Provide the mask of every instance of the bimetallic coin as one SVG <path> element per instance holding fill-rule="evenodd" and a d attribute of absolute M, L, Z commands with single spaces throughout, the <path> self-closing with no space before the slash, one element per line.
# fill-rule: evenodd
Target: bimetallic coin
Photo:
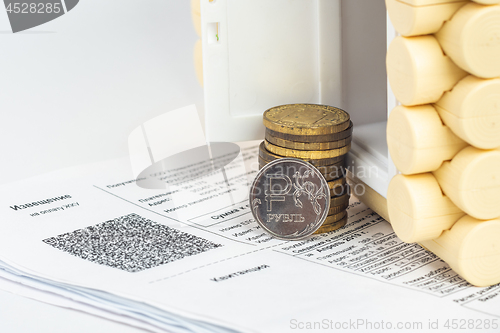
<path fill-rule="evenodd" d="M 316 234 L 326 233 L 329 232 L 337 230 L 341 228 L 346 225 L 348 219 L 347 216 L 341 220 L 333 224 L 328 225 L 320 227 L 315 233 Z"/>
<path fill-rule="evenodd" d="M 346 210 L 337 214 L 332 215 L 328 215 L 324 222 L 322 226 L 324 226 L 336 223 L 337 222 L 344 218 L 347 214 Z"/>
<path fill-rule="evenodd" d="M 344 158 L 344 156 L 338 156 L 338 157 L 319 159 L 300 159 L 314 165 L 315 166 L 326 166 L 335 164 L 341 162 L 341 160 L 343 164 Z M 269 151 L 265 148 L 265 141 L 263 141 L 259 147 L 259 156 L 261 156 L 264 160 L 268 161 L 272 161 L 286 157 L 281 155 L 275 154 Z"/>
<path fill-rule="evenodd" d="M 325 142 L 337 141 L 340 140 L 345 139 L 351 136 L 353 131 L 353 124 L 351 121 L 349 127 L 341 132 L 331 134 L 321 135 L 296 135 L 284 133 L 276 131 L 266 128 L 266 136 L 269 135 L 276 138 L 280 138 L 286 140 L 291 141 L 308 143 Z"/>
<path fill-rule="evenodd" d="M 330 203 L 330 208 L 328 214 L 329 215 L 333 215 L 338 214 L 344 211 L 348 208 L 349 204 L 348 202 L 337 206 L 332 206 L 332 203 Z"/>
<path fill-rule="evenodd" d="M 280 147 L 272 144 L 267 141 L 264 141 L 265 147 L 268 151 L 277 155 L 293 158 L 297 158 L 310 160 L 332 158 L 345 155 L 349 152 L 351 145 L 349 144 L 346 146 L 337 149 L 318 151 L 311 151 L 297 150 Z"/>
<path fill-rule="evenodd" d="M 319 166 L 332 165 L 340 162 L 344 163 L 345 157 L 344 155 L 330 158 L 315 159 L 299 158 L 299 159 L 310 163 L 315 166 Z M 262 141 L 259 147 L 259 156 L 263 159 L 270 162 L 281 158 L 288 157 L 276 154 L 275 154 L 266 149 L 265 141 Z"/>
<path fill-rule="evenodd" d="M 330 191 L 330 195 L 331 197 L 340 195 L 344 193 L 346 189 L 346 177 L 342 177 L 328 182 L 329 187 Z"/>
<path fill-rule="evenodd" d="M 328 181 L 336 179 L 343 177 L 345 177 L 346 173 L 346 171 L 344 165 L 344 161 L 341 162 L 336 164 L 335 164 L 327 166 L 316 166 L 317 169 L 324 175 L 327 180 Z"/>
<path fill-rule="evenodd" d="M 351 143 L 352 136 L 347 137 L 347 138 L 335 141 L 323 142 L 307 143 L 287 140 L 269 135 L 266 133 L 265 139 L 272 144 L 280 147 L 297 150 L 316 150 L 314 151 L 328 150 L 340 148 L 346 146 Z"/>
<path fill-rule="evenodd" d="M 339 184 L 330 189 L 330 195 L 332 198 L 335 197 L 341 196 L 347 193 L 349 193 L 350 189 L 349 185 L 346 183 L 344 184 Z"/>
<path fill-rule="evenodd" d="M 263 164 L 264 165 L 271 162 L 272 161 L 268 161 L 264 159 L 259 155 L 258 158 L 259 164 Z"/>
<path fill-rule="evenodd" d="M 342 186 L 346 184 L 346 178 L 344 177 L 343 177 L 330 181 L 327 182 L 330 189 L 334 189 L 340 186 Z"/>
<path fill-rule="evenodd" d="M 332 165 L 326 166 L 315 166 L 325 178 L 328 181 L 334 180 L 345 176 L 346 173 L 344 165 L 344 161 L 341 161 L 337 163 Z M 271 161 L 269 161 L 264 160 L 260 155 L 258 158 L 259 165 L 259 169 L 263 167 L 265 165 Z"/>
<path fill-rule="evenodd" d="M 260 226 L 274 237 L 285 240 L 299 240 L 307 237 L 314 233 L 323 223 L 327 216 L 331 199 L 328 184 L 320 172 L 309 163 L 295 159 L 283 158 L 266 164 L 258 173 L 250 189 L 249 201 L 254 218 Z"/>
<path fill-rule="evenodd" d="M 263 117 L 264 125 L 271 130 L 279 132 L 297 135 L 317 135 L 330 134 L 340 132 L 348 128 L 350 124 L 350 117 L 348 113 L 340 109 L 331 106 L 311 104 L 291 104 L 274 107 L 265 111 Z"/>
<path fill-rule="evenodd" d="M 328 166 L 317 166 L 316 168 L 324 175 L 327 180 L 327 181 L 337 179 L 342 177 L 346 177 L 346 171 L 344 166 L 344 162 L 340 163 Z"/>
<path fill-rule="evenodd" d="M 349 203 L 350 195 L 350 194 L 347 190 L 346 193 L 343 194 L 339 196 L 333 197 L 331 197 L 330 204 L 330 206 L 334 206 L 333 207 L 342 205 L 347 204 Z"/>
<path fill-rule="evenodd" d="M 338 171 L 327 173 L 328 174 L 323 173 L 320 167 L 316 167 L 325 178 L 326 181 L 327 179 L 327 182 L 334 180 L 336 180 L 340 177 L 337 175 L 342 174 L 342 171 Z M 268 162 L 263 160 L 259 158 L 259 169 L 260 169 L 270 162 Z M 342 190 L 338 189 L 334 189 L 336 190 L 331 190 L 331 196 L 333 196 L 337 194 Z M 340 169 L 344 167 L 340 166 L 338 168 Z"/>

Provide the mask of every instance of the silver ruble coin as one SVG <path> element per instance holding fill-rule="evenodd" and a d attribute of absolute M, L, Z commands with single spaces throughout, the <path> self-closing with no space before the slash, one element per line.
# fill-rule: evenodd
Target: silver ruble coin
<path fill-rule="evenodd" d="M 298 240 L 308 237 L 321 227 L 328 214 L 330 202 L 330 189 L 324 177 L 315 167 L 308 163 L 294 158 L 283 158 L 271 162 L 262 167 L 251 186 L 249 198 L 253 216 L 260 226 L 274 237 L 285 240 Z"/>

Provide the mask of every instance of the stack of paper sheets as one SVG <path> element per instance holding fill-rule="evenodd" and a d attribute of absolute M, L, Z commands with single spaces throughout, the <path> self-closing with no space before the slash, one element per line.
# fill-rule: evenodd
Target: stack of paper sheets
<path fill-rule="evenodd" d="M 402 243 L 387 222 L 353 197 L 348 211 L 349 221 L 345 228 L 329 233 L 313 236 L 303 241 L 289 242 L 271 238 L 254 222 L 247 200 L 249 184 L 257 172 L 257 143 L 242 144 L 241 154 L 221 171 L 187 181 L 176 181 L 204 166 L 197 165 L 165 172 L 154 176 L 169 184 L 166 189 L 145 189 L 137 186 L 126 159 L 68 169 L 5 186 L 0 191 L 0 288 L 59 306 L 76 309 L 155 332 L 283 332 L 312 328 L 321 329 L 368 330 L 380 325 L 428 330 L 437 322 L 441 329 L 452 320 L 470 320 L 483 325 L 482 331 L 498 331 L 500 312 L 500 285 L 479 289 L 468 284 L 437 257 L 417 245 Z"/>

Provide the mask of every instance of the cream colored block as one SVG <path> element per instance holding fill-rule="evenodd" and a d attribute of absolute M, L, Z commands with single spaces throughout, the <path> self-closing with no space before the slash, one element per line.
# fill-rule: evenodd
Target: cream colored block
<path fill-rule="evenodd" d="M 201 15 L 200 0 L 191 0 L 190 4 L 191 10 L 191 16 L 194 27 L 195 30 L 198 36 L 201 37 Z"/>
<path fill-rule="evenodd" d="M 423 241 L 421 245 L 434 253 L 450 265 L 451 268 L 470 283 L 476 286 L 488 286 L 496 284 L 500 282 L 500 220 L 480 221 L 469 216 L 465 216 L 456 222 L 450 230 L 446 231 L 438 238 L 433 240 Z"/>
<path fill-rule="evenodd" d="M 442 166 L 433 173 L 444 193 L 461 209 L 469 215 L 475 218 L 482 219 L 492 219 L 500 216 L 500 150 L 482 150 L 469 146 L 461 151 L 450 161 L 444 162 Z"/>
<path fill-rule="evenodd" d="M 351 195 L 353 195 L 386 220 L 390 223 L 389 215 L 387 208 L 387 199 L 381 195 L 354 175 L 349 169 L 347 173 L 348 182 L 351 188 Z"/>
<path fill-rule="evenodd" d="M 450 58 L 443 54 L 442 50 L 438 42 L 434 36 L 428 35 L 429 36 L 407 37 L 403 37 L 399 36 L 392 41 L 388 49 L 386 61 L 387 72 L 390 85 L 395 96 L 403 105 L 411 106 L 438 102 L 445 91 L 451 90 L 458 81 L 467 75 L 467 73 L 454 64 Z"/>
<path fill-rule="evenodd" d="M 500 79 L 481 79 L 474 76 L 470 75 L 459 82 L 450 92 L 446 92 L 440 100 L 434 105 L 444 123 L 450 127 L 458 136 L 470 144 L 478 148 L 485 149 L 490 149 L 500 147 Z"/>
<path fill-rule="evenodd" d="M 199 40 L 195 43 L 194 50 L 194 66 L 197 79 L 201 86 L 203 86 L 203 67 L 202 46 L 202 42 L 203 41 Z"/>
<path fill-rule="evenodd" d="M 499 4 L 500 2 L 500 0 L 472 0 L 475 2 L 480 4 L 487 5 Z"/>
<path fill-rule="evenodd" d="M 448 197 L 444 196 L 436 179 L 431 173 L 412 175 L 411 176 L 397 175 L 390 181 L 387 197 L 388 212 L 392 227 L 400 239 L 409 243 L 438 238 L 444 230 L 448 230 L 459 219 L 465 215 Z"/>
<path fill-rule="evenodd" d="M 418 6 L 433 5 L 440 4 L 457 2 L 457 0 L 401 0 L 401 2 L 409 4 L 414 6 Z M 472 0 L 475 2 L 480 4 L 489 5 L 496 4 L 500 3 L 500 0 Z"/>
<path fill-rule="evenodd" d="M 459 1 L 460 0 L 399 0 L 402 2 L 410 5 L 417 6 L 424 6 L 440 4 L 451 3 Z"/>
<path fill-rule="evenodd" d="M 403 36 L 415 36 L 419 35 L 432 34 L 441 29 L 445 21 L 449 20 L 457 10 L 469 2 L 469 1 L 450 2 L 446 3 L 417 6 L 406 3 L 402 1 L 394 0 L 386 0 L 386 7 L 391 21 L 396 30 Z"/>
<path fill-rule="evenodd" d="M 390 154 L 393 161 L 398 170 L 405 174 L 411 174 L 427 172 L 436 170 L 441 166 L 444 161 L 451 159 L 460 151 L 469 145 L 459 138 L 446 126 L 442 122 L 436 110 L 430 105 L 412 107 L 398 106 L 391 113 L 388 119 L 387 128 L 387 141 Z"/>
<path fill-rule="evenodd" d="M 441 30 L 435 35 L 444 51 L 458 66 L 472 74 L 482 78 L 491 78 L 500 76 L 500 5 L 485 6 L 477 3 L 469 3 L 458 10 L 450 21 L 446 22 Z"/>

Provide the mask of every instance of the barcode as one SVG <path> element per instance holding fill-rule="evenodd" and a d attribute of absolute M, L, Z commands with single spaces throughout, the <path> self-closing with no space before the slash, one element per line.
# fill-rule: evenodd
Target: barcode
<path fill-rule="evenodd" d="M 42 240 L 47 244 L 80 258 L 99 264 L 131 272 L 137 272 L 141 271 L 214 249 L 223 246 L 202 238 L 152 221 L 134 213 L 71 232 Z"/>

